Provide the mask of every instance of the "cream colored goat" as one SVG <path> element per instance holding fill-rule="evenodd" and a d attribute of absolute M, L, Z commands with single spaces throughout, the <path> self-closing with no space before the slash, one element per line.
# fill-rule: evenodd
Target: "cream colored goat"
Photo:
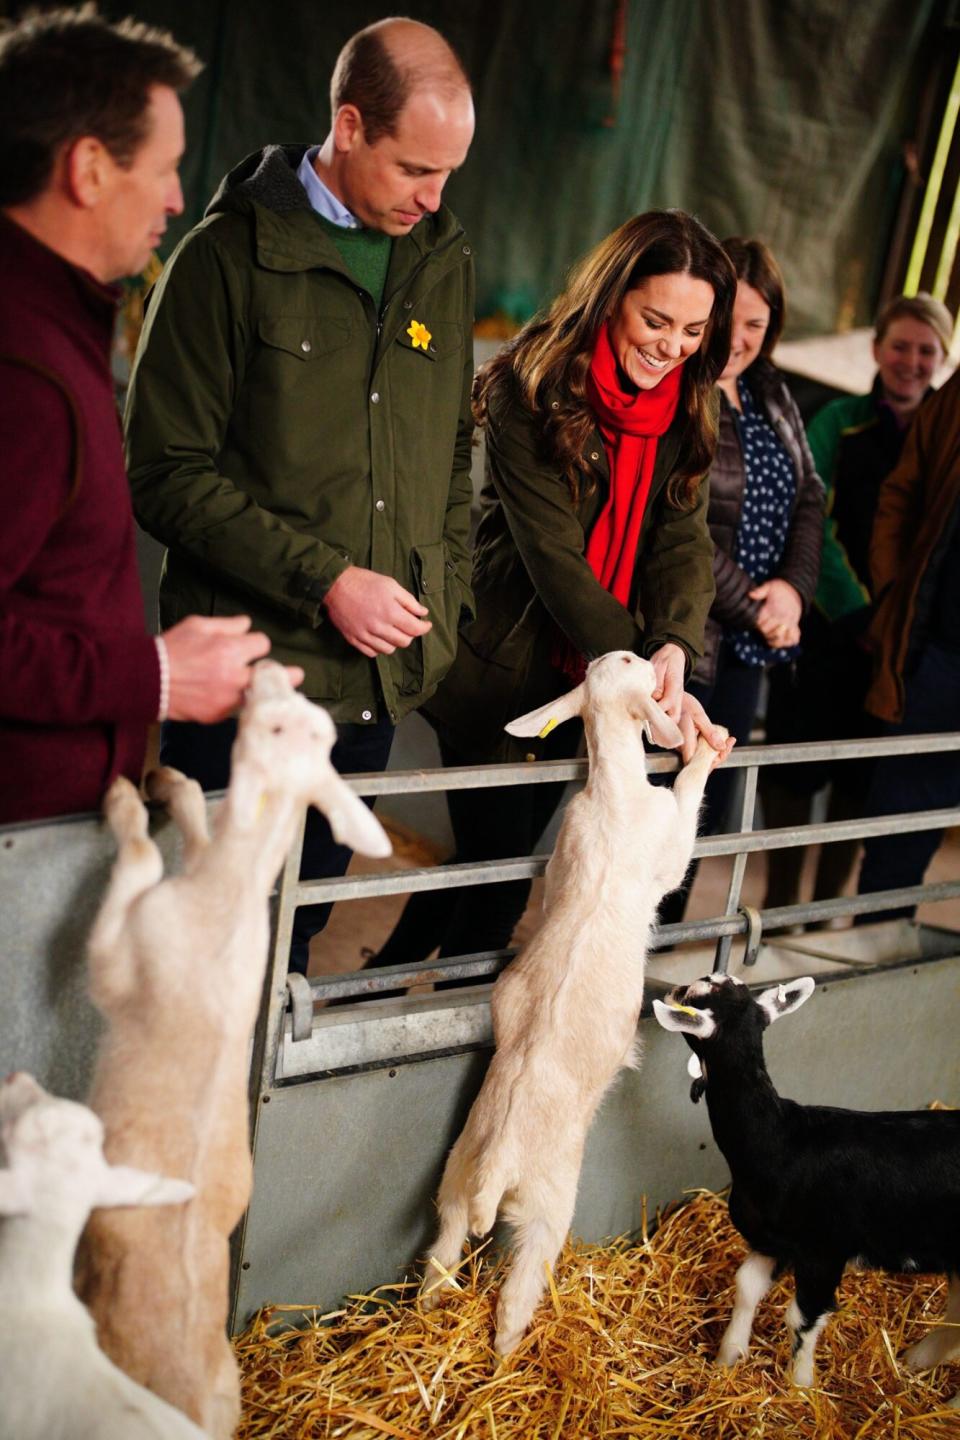
<path fill-rule="evenodd" d="M 176 1409 L 138 1385 L 114 1365 L 97 1346 L 93 1321 L 72 1290 L 73 1251 L 91 1209 L 98 1206 L 181 1205 L 194 1194 L 193 1185 L 124 1166 L 109 1166 L 103 1157 L 103 1124 L 87 1107 L 50 1096 L 31 1076 L 17 1072 L 0 1085 L 0 1135 L 6 1162 L 0 1173 L 0 1309 L 5 1317 L 0 1387 L 0 1435 L 15 1440 L 203 1440 L 203 1432 Z"/>
<path fill-rule="evenodd" d="M 251 1189 L 247 1089 L 248 1045 L 262 990 L 269 935 L 268 896 L 306 806 L 312 802 L 327 816 L 336 839 L 368 855 L 387 855 L 391 847 L 378 821 L 337 775 L 329 760 L 336 733 L 329 715 L 293 691 L 282 666 L 263 661 L 255 670 L 233 749 L 231 783 L 208 837 L 202 791 L 176 771 L 160 770 L 147 783 L 152 796 L 166 803 L 184 836 L 184 869 L 180 876 L 162 880 L 162 858 L 147 833 L 147 815 L 132 785 L 118 780 L 108 793 L 104 808 L 120 848 L 107 893 L 90 938 L 90 994 L 109 1023 L 98 1057 L 89 1103 L 105 1121 L 108 1158 L 185 1177 L 195 1184 L 198 1197 L 180 1211 L 93 1216 L 81 1252 L 78 1286 L 96 1318 L 101 1346 L 129 1375 L 179 1407 L 220 1440 L 232 1435 L 239 1415 L 239 1376 L 226 1336 L 228 1300 L 228 1237 L 242 1215 Z"/>
<path fill-rule="evenodd" d="M 515 1228 L 513 1263 L 499 1296 L 495 1348 L 500 1355 L 511 1352 L 526 1330 L 572 1219 L 585 1137 L 596 1107 L 620 1068 L 637 1064 L 636 1032 L 643 992 L 645 948 L 660 899 L 682 881 L 693 851 L 700 800 L 718 754 L 701 738 L 692 760 L 679 774 L 672 790 L 648 784 L 642 733 L 668 748 L 680 744 L 680 731 L 652 699 L 655 677 L 652 664 L 628 652 L 611 652 L 592 662 L 582 685 L 557 701 L 506 726 L 513 735 L 530 736 L 579 714 L 584 720 L 589 758 L 587 786 L 568 806 L 546 874 L 543 924 L 538 934 L 498 980 L 491 996 L 496 1052 L 463 1131 L 448 1158 L 439 1193 L 440 1232 L 427 1265 L 421 1293 L 427 1306 L 437 1302 L 459 1260 L 467 1234 L 487 1235 L 499 1213 Z"/>

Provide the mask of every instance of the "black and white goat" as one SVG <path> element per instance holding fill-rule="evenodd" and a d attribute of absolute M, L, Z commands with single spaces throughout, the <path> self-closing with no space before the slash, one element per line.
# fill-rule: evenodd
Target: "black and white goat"
<path fill-rule="evenodd" d="M 847 1262 L 894 1272 L 947 1273 L 949 1284 L 945 1321 L 905 1353 L 907 1366 L 923 1371 L 960 1355 L 960 1111 L 865 1112 L 800 1104 L 777 1095 L 763 1060 L 763 1031 L 770 1023 L 799 1008 L 814 991 L 814 980 L 804 976 L 755 995 L 735 977 L 716 974 L 672 991 L 665 1002 L 654 1001 L 655 1016 L 665 1029 L 683 1033 L 700 1064 L 692 1095 L 705 1091 L 713 1135 L 731 1170 L 730 1218 L 752 1249 L 736 1275 L 736 1305 L 720 1346 L 718 1362 L 728 1367 L 747 1354 L 755 1311 L 776 1277 L 789 1266 L 795 1272 L 796 1296 L 786 1316 L 793 1335 L 793 1381 L 800 1386 L 812 1386 L 816 1342 L 834 1306 L 835 1292 Z"/>

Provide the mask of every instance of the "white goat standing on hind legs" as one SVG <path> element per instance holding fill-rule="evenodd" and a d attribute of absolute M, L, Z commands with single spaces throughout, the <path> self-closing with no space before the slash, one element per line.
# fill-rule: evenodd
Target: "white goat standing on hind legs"
<path fill-rule="evenodd" d="M 651 697 L 657 680 L 651 663 L 627 652 L 611 652 L 592 662 L 580 687 L 506 727 L 512 735 L 535 735 L 577 715 L 583 716 L 589 757 L 587 786 L 568 806 L 546 874 L 543 924 L 537 936 L 499 979 L 491 996 L 496 1052 L 463 1131 L 448 1158 L 438 1198 L 441 1229 L 428 1261 L 421 1292 L 425 1306 L 437 1303 L 459 1261 L 467 1234 L 487 1235 L 499 1214 L 515 1227 L 515 1257 L 499 1296 L 494 1347 L 500 1356 L 509 1353 L 524 1335 L 572 1220 L 584 1141 L 595 1109 L 620 1068 L 636 1065 L 636 1030 L 642 1001 L 646 942 L 660 899 L 682 882 L 692 854 L 704 785 L 719 756 L 701 736 L 692 761 L 680 772 L 672 790 L 648 784 L 642 733 L 668 748 L 681 744 L 681 733 Z"/>
<path fill-rule="evenodd" d="M 28 1075 L 17 1072 L 0 1085 L 0 1139 L 7 1163 L 0 1171 L 0 1309 L 5 1317 L 0 1387 L 0 1434 L 8 1440 L 203 1440 L 203 1432 L 185 1416 L 128 1378 L 97 1347 L 93 1322 L 71 1289 L 74 1248 L 91 1209 L 96 1206 L 180 1206 L 195 1193 L 192 1184 L 124 1166 L 109 1166 L 103 1157 L 103 1123 L 85 1106 L 51 1096 Z"/>
<path fill-rule="evenodd" d="M 182 1176 L 196 1185 L 197 1198 L 178 1211 L 95 1215 L 81 1247 L 77 1287 L 95 1315 L 102 1347 L 128 1374 L 179 1407 L 220 1440 L 232 1435 L 240 1413 L 238 1369 L 227 1339 L 228 1237 L 242 1215 L 251 1189 L 247 1092 L 248 1046 L 261 995 L 269 941 L 269 894 L 308 803 L 325 813 L 337 840 L 369 855 L 389 855 L 391 846 L 378 821 L 337 775 L 329 760 L 336 730 L 328 714 L 293 691 L 283 667 L 265 660 L 255 668 L 233 751 L 230 786 L 208 837 L 204 798 L 198 784 L 169 769 L 156 772 L 147 783 L 152 797 L 165 801 L 184 836 L 184 873 L 163 880 L 161 855 L 147 834 L 147 815 L 132 785 L 119 779 L 109 790 L 104 806 L 120 850 L 89 944 L 90 995 L 109 1023 L 97 1059 L 90 1104 L 105 1122 L 108 1158 Z"/>

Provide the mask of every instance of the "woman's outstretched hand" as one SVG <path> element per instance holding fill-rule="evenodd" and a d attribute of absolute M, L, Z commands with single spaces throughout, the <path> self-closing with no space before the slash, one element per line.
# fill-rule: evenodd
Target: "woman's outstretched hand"
<path fill-rule="evenodd" d="M 653 666 L 657 677 L 657 682 L 651 696 L 674 723 L 680 725 L 682 704 L 684 697 L 683 687 L 686 661 L 685 652 L 675 643 L 666 643 L 650 656 L 650 662 Z"/>
<path fill-rule="evenodd" d="M 719 754 L 714 769 L 727 758 L 737 742 L 724 728 L 714 724 L 706 713 L 702 704 L 691 694 L 683 692 L 681 714 L 678 722 L 683 738 L 680 757 L 685 765 L 692 759 L 699 735 L 703 735 L 707 742 Z"/>

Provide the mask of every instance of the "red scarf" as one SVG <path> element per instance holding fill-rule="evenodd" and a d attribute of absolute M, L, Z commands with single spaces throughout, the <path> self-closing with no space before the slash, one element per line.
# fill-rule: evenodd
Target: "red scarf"
<path fill-rule="evenodd" d="M 597 420 L 608 461 L 610 480 L 608 498 L 594 525 L 585 548 L 586 560 L 600 584 L 628 609 L 642 522 L 651 486 L 659 437 L 667 431 L 675 416 L 681 388 L 682 365 L 672 368 L 652 390 L 624 390 L 606 324 L 599 333 L 587 379 L 586 394 Z M 586 662 L 562 636 L 560 646 L 555 646 L 552 661 L 576 684 L 584 678 Z"/>
<path fill-rule="evenodd" d="M 665 433 L 675 417 L 680 391 L 683 366 L 675 366 L 651 390 L 624 391 L 607 329 L 605 325 L 598 336 L 587 381 L 587 397 L 596 415 L 609 465 L 610 479 L 609 497 L 593 528 L 586 547 L 586 558 L 598 581 L 626 608 L 629 604 L 642 521 L 651 486 L 659 437 Z"/>

